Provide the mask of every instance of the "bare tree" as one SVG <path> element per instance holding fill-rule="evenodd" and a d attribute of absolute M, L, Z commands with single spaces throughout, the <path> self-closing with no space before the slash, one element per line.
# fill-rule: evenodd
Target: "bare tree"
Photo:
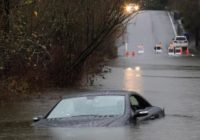
<path fill-rule="evenodd" d="M 0 55 L 0 60 L 2 60 L 3 75 L 7 75 L 8 77 L 17 76 L 25 78 L 29 81 L 29 84 L 36 84 L 37 87 L 42 85 L 47 86 L 63 86 L 72 85 L 82 79 L 85 70 L 90 71 L 96 63 L 104 60 L 100 58 L 112 54 L 108 51 L 114 51 L 115 49 L 114 43 L 117 38 L 117 36 L 123 32 L 124 22 L 130 15 L 124 12 L 124 5 L 132 0 L 53 0 L 49 3 L 49 0 L 16 0 L 11 2 L 12 8 L 6 8 L 8 16 L 9 13 L 9 32 L 7 40 L 3 40 L 4 46 L 4 55 Z"/>

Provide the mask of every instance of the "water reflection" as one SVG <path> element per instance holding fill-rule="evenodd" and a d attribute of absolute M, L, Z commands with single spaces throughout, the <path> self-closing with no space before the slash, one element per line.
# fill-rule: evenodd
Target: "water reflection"
<path fill-rule="evenodd" d="M 134 91 L 141 92 L 142 88 L 141 77 L 141 72 L 142 72 L 140 67 L 138 66 L 137 66 L 134 68 L 129 67 L 124 70 L 124 77 L 123 82 L 124 86 L 123 89 L 125 90 Z"/>
<path fill-rule="evenodd" d="M 135 71 L 140 71 L 140 67 L 138 66 L 136 66 L 135 69 Z"/>
<path fill-rule="evenodd" d="M 75 140 L 73 139 L 80 140 L 78 139 L 83 140 L 117 140 L 132 139 L 133 137 L 132 133 L 133 134 L 138 130 L 136 129 L 132 129 L 124 127 L 116 128 L 107 128 L 104 127 L 100 128 L 87 128 L 83 129 L 79 128 L 58 128 L 48 129 L 50 134 L 55 138 L 53 139 L 58 139 L 63 140 L 61 139 L 66 139 Z"/>

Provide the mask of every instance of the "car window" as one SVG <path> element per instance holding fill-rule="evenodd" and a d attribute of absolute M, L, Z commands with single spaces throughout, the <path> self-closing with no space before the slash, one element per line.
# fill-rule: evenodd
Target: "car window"
<path fill-rule="evenodd" d="M 138 95 L 133 95 L 135 96 L 130 96 L 130 99 L 129 97 L 131 107 L 134 111 L 138 109 L 145 109 L 146 107 L 150 107 L 151 105 L 144 99 L 140 96 Z"/>
<path fill-rule="evenodd" d="M 123 96 L 90 96 L 86 97 L 80 97 L 64 99 L 60 101 L 57 105 L 50 113 L 47 117 L 47 119 L 54 118 L 59 118 L 70 117 L 88 115 L 123 115 L 125 110 L 125 97 Z"/>
<path fill-rule="evenodd" d="M 139 106 L 139 104 L 137 100 L 134 96 L 131 96 L 130 99 L 130 104 L 133 105 Z"/>
<path fill-rule="evenodd" d="M 130 99 L 130 105 L 132 110 L 135 111 L 138 109 L 140 109 L 140 106 L 138 101 L 134 96 L 130 96 L 129 101 Z"/>
<path fill-rule="evenodd" d="M 178 40 L 183 41 L 187 39 L 184 37 L 177 37 L 176 40 Z"/>

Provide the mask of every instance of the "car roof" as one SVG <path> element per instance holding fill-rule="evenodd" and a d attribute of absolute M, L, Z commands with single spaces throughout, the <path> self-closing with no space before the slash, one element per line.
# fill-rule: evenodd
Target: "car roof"
<path fill-rule="evenodd" d="M 187 37 L 185 36 L 175 36 L 178 37 Z"/>
<path fill-rule="evenodd" d="M 115 90 L 84 90 L 80 91 L 75 91 L 71 93 L 68 95 L 63 96 L 62 100 L 63 99 L 75 97 L 90 96 L 106 96 L 110 95 L 117 96 L 117 95 L 122 96 L 139 95 L 140 96 L 139 94 L 133 91 L 116 90 Z"/>
<path fill-rule="evenodd" d="M 176 38 L 185 38 L 186 40 L 186 36 L 176 36 Z"/>

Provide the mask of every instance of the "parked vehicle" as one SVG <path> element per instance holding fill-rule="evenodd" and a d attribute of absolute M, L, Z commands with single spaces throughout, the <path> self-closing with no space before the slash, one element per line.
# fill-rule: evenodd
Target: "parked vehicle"
<path fill-rule="evenodd" d="M 174 40 L 172 41 L 174 42 L 170 42 L 168 49 L 168 55 L 177 55 L 175 56 L 184 55 L 184 56 L 187 55 L 185 56 L 189 55 L 189 51 L 187 38 L 184 36 L 176 36 Z"/>
<path fill-rule="evenodd" d="M 98 127 L 111 127 L 129 125 L 134 123 L 138 121 L 150 120 L 163 117 L 164 115 L 164 110 L 159 107 L 153 106 L 145 99 L 140 95 L 134 92 L 124 91 L 90 91 L 86 92 L 67 96 L 62 99 L 43 117 L 37 117 L 33 119 L 33 126 L 38 127 Z"/>
<path fill-rule="evenodd" d="M 173 40 L 173 46 L 178 47 L 188 47 L 189 43 L 188 45 L 188 41 L 186 37 L 187 36 L 176 36 Z"/>

